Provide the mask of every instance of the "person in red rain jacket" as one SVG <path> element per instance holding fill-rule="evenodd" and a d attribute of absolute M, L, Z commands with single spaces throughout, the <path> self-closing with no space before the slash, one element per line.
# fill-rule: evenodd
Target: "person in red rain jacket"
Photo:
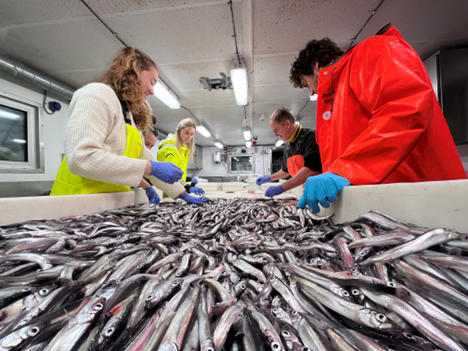
<path fill-rule="evenodd" d="M 395 27 L 388 25 L 376 35 L 363 41 L 345 53 L 330 39 L 314 40 L 308 43 L 291 67 L 290 81 L 295 87 L 308 88 L 311 95 L 317 93 L 316 139 L 320 149 L 323 170 L 324 174 L 308 178 L 303 195 L 299 202 L 299 207 L 309 206 L 314 212 L 319 212 L 318 203 L 327 208 L 344 186 L 409 182 L 417 182 L 467 179 L 466 173 L 447 125 L 434 93 L 430 79 L 420 58 Z"/>

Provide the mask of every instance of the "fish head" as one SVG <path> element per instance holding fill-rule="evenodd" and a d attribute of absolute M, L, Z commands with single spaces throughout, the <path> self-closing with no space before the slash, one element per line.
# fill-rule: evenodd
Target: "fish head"
<path fill-rule="evenodd" d="M 396 324 L 392 321 L 385 315 L 374 310 L 366 308 L 364 308 L 359 311 L 360 319 L 370 326 L 378 330 L 385 331 L 399 330 Z"/>
<path fill-rule="evenodd" d="M 213 341 L 211 339 L 207 339 L 203 341 L 202 341 L 200 345 L 200 350 L 203 351 L 215 351 L 215 349 Z"/>
<path fill-rule="evenodd" d="M 103 296 L 95 296 L 81 309 L 75 317 L 76 324 L 81 324 L 88 323 L 96 319 L 104 309 L 106 300 Z"/>

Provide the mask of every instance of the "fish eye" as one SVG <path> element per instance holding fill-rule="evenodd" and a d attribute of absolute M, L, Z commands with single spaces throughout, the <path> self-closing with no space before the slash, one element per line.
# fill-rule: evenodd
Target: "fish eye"
<path fill-rule="evenodd" d="M 348 297 L 349 295 L 349 293 L 345 290 L 342 291 L 343 296 L 344 296 Z"/>
<path fill-rule="evenodd" d="M 178 283 L 177 281 L 173 283 L 172 286 L 173 287 L 177 287 L 179 285 L 179 281 Z"/>
<path fill-rule="evenodd" d="M 241 284 L 240 287 L 240 289 L 245 290 L 246 288 L 245 284 Z"/>
<path fill-rule="evenodd" d="M 298 311 L 297 310 L 293 310 L 295 311 L 292 311 L 291 315 L 292 313 L 292 316 L 297 316 L 298 315 Z"/>
<path fill-rule="evenodd" d="M 356 296 L 356 295 L 360 295 L 360 294 L 359 290 L 355 289 L 353 289 L 352 292 L 352 294 Z"/>
<path fill-rule="evenodd" d="M 274 308 L 273 310 L 272 308 L 272 312 L 275 314 L 279 313 L 278 312 L 278 309 Z"/>
<path fill-rule="evenodd" d="M 39 292 L 40 295 L 43 296 L 47 295 L 49 291 L 47 290 L 49 289 L 41 289 Z"/>
<path fill-rule="evenodd" d="M 183 274 L 181 272 L 177 272 L 176 275 L 178 277 L 179 277 Z M 173 285 L 174 287 L 174 284 Z"/>
<path fill-rule="evenodd" d="M 94 306 L 94 310 L 102 310 L 104 306 L 103 305 L 102 303 L 99 303 Z"/>
<path fill-rule="evenodd" d="M 151 294 L 147 296 L 146 300 L 148 301 L 153 299 L 155 297 L 153 296 L 155 295 Z"/>
<path fill-rule="evenodd" d="M 284 330 L 283 330 L 281 334 L 283 334 L 281 335 L 287 338 L 288 338 L 292 335 L 288 332 L 290 331 Z"/>
<path fill-rule="evenodd" d="M 214 348 L 210 347 L 205 349 L 207 350 L 205 351 L 215 351 Z"/>
<path fill-rule="evenodd" d="M 39 333 L 40 329 L 37 327 L 32 327 L 32 328 L 28 330 L 28 335 L 33 336 L 34 336 Z"/>
<path fill-rule="evenodd" d="M 106 336 L 110 336 L 114 333 L 115 329 L 116 328 L 112 327 L 108 329 L 107 329 L 104 334 Z"/>
<path fill-rule="evenodd" d="M 366 255 L 366 252 L 365 251 L 361 251 L 359 254 L 360 257 L 361 255 L 361 257 Z"/>
<path fill-rule="evenodd" d="M 304 346 L 306 347 L 303 347 L 302 351 L 311 351 L 308 347 Z"/>
<path fill-rule="evenodd" d="M 387 282 L 387 286 L 394 288 L 396 288 L 396 284 L 392 282 Z"/>
<path fill-rule="evenodd" d="M 377 314 L 376 318 L 381 322 L 385 322 L 387 319 L 387 317 L 385 315 L 381 314 Z"/>
<path fill-rule="evenodd" d="M 271 345 L 271 349 L 274 350 L 279 350 L 281 349 L 281 345 L 277 342 L 273 342 Z"/>
<path fill-rule="evenodd" d="M 29 288 L 25 288 L 21 290 L 24 292 L 28 292 L 32 290 Z"/>

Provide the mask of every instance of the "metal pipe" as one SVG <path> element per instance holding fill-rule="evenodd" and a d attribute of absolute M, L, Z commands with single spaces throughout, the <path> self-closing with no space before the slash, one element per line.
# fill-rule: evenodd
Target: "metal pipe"
<path fill-rule="evenodd" d="M 0 53 L 0 69 L 29 82 L 41 88 L 63 97 L 70 101 L 75 91 L 76 90 L 55 80 L 47 76 L 46 75 L 26 66 L 19 61 L 8 57 Z"/>

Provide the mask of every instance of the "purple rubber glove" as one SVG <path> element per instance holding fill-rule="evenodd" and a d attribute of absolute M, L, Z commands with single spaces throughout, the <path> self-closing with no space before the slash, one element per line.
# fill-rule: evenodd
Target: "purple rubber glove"
<path fill-rule="evenodd" d="M 153 187 L 149 187 L 149 188 L 144 189 L 148 198 L 149 202 L 150 203 L 158 205 L 160 203 L 160 199 L 157 193 Z"/>
<path fill-rule="evenodd" d="M 188 203 L 200 205 L 208 202 L 208 199 L 204 199 L 195 197 L 190 195 L 186 192 L 180 197 Z"/>
<path fill-rule="evenodd" d="M 336 199 L 337 194 L 345 187 L 352 184 L 345 178 L 335 174 L 327 172 L 316 176 L 309 177 L 306 182 L 302 197 L 300 199 L 298 205 L 300 208 L 304 208 L 307 204 L 312 210 L 312 211 L 318 213 L 320 210 L 318 203 L 325 208 L 329 208 L 331 203 L 337 200 Z"/>
<path fill-rule="evenodd" d="M 256 184 L 259 186 L 264 183 L 271 182 L 271 178 L 269 177 L 260 177 L 256 179 Z"/>
<path fill-rule="evenodd" d="M 169 162 L 159 162 L 151 161 L 152 170 L 150 174 L 155 177 L 168 184 L 172 184 L 178 181 L 183 176 L 183 172 L 180 168 Z"/>
<path fill-rule="evenodd" d="M 277 195 L 279 195 L 285 192 L 285 190 L 282 185 L 277 185 L 279 186 L 271 186 L 266 190 L 265 195 L 265 196 L 269 197 L 273 197 Z"/>
<path fill-rule="evenodd" d="M 192 178 L 191 180 L 191 184 L 192 183 L 196 185 L 198 182 L 199 181 L 195 178 Z"/>

